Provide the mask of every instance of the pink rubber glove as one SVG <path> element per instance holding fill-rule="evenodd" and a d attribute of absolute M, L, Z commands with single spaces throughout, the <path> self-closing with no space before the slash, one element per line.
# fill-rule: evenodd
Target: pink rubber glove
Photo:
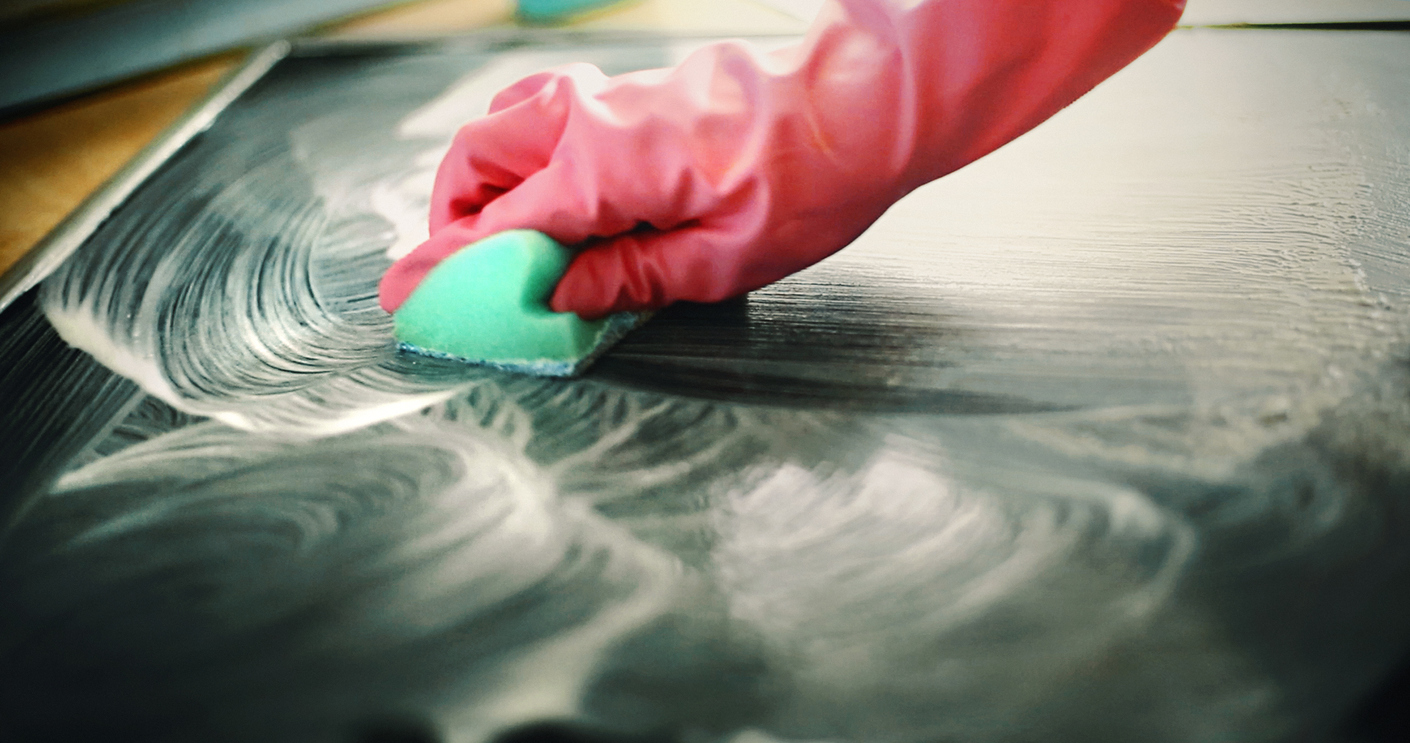
<path fill-rule="evenodd" d="M 913 0 L 841 0 L 826 9 L 801 45 L 766 54 L 740 42 L 724 42 L 698 50 L 677 67 L 607 78 L 592 65 L 574 65 L 529 77 L 498 94 L 488 115 L 461 128 L 439 171 L 432 200 L 431 239 L 392 267 L 381 283 L 381 306 L 393 312 L 439 261 L 466 245 L 504 229 L 529 228 L 582 248 L 557 286 L 550 306 L 591 319 L 617 311 L 659 308 L 677 300 L 716 301 L 747 292 L 813 264 L 850 243 L 906 193 L 982 157 L 1045 120 L 1158 42 L 1179 19 L 1185 0 Z"/>

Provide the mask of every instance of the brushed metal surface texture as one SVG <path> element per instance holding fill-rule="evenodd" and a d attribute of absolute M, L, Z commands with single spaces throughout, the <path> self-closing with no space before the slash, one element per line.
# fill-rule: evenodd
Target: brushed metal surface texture
<path fill-rule="evenodd" d="M 556 36 L 481 44 L 296 47 L 134 187 L 45 281 L 0 313 L 7 472 L 27 484 L 6 498 L 0 553 L 0 738 L 286 741 L 583 739 L 636 740 L 1026 741 L 1395 740 L 1398 732 L 1364 716 L 1366 701 L 1410 649 L 1410 152 L 1410 34 L 1184 29 L 1070 109 L 982 162 L 911 194 L 842 254 L 739 301 L 666 309 L 578 381 L 533 380 L 398 353 L 374 295 L 379 274 L 422 236 L 430 176 L 453 131 L 514 78 L 566 60 L 592 60 L 612 72 L 672 63 L 697 42 Z"/>

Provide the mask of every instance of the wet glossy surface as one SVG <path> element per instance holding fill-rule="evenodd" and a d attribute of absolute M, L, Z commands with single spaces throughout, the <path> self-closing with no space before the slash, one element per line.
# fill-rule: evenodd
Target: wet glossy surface
<path fill-rule="evenodd" d="M 32 442 L 15 468 L 29 483 L 5 504 L 10 523 L 0 553 L 0 725 L 80 739 L 137 729 L 150 739 L 348 740 L 390 719 L 472 742 L 537 722 L 667 739 L 1176 741 L 1338 739 L 1362 700 L 1409 649 L 1410 319 L 1410 34 L 1199 30 L 1182 32 L 1059 117 L 976 165 L 910 196 L 843 254 L 740 302 L 666 310 L 576 382 L 529 380 L 396 353 L 374 294 L 379 273 L 420 238 L 430 174 L 453 129 L 516 77 L 565 60 L 590 59 L 613 71 L 670 63 L 685 45 L 589 45 L 482 52 L 425 48 L 289 58 L 157 172 L 53 277 L 0 318 L 7 339 L 5 393 L 40 413 L 5 420 L 6 436 Z M 60 348 L 44 323 L 143 390 Z M 71 410 L 57 434 L 35 422 L 48 410 Z"/>

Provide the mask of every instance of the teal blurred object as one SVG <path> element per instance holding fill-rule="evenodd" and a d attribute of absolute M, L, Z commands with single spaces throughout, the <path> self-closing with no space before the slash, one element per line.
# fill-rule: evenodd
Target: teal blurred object
<path fill-rule="evenodd" d="M 613 4 L 621 0 L 518 0 L 518 14 L 521 19 L 529 22 L 540 23 L 552 22 L 573 14 L 594 8 Z"/>
<path fill-rule="evenodd" d="M 129 78 L 226 50 L 263 44 L 275 38 L 305 33 L 325 23 L 406 0 L 93 0 L 65 2 L 61 0 L 0 0 L 0 121 Z"/>

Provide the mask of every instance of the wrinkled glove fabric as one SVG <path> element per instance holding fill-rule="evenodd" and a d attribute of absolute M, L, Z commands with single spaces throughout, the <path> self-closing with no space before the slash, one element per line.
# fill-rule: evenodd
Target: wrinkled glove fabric
<path fill-rule="evenodd" d="M 430 239 L 392 267 L 381 284 L 382 306 L 394 312 L 433 268 L 464 246 L 506 229 L 534 229 L 578 250 L 549 300 L 553 309 L 590 319 L 661 307 L 677 300 L 716 301 L 756 289 L 815 263 L 850 243 L 906 193 L 974 161 L 1041 123 L 1157 43 L 1178 21 L 1184 0 L 844 0 L 828 6 L 801 44 L 766 53 L 742 42 L 719 42 L 696 51 L 676 67 L 608 77 L 591 65 L 577 64 L 531 76 L 499 93 L 486 116 L 462 127 L 441 166 L 433 192 Z"/>

